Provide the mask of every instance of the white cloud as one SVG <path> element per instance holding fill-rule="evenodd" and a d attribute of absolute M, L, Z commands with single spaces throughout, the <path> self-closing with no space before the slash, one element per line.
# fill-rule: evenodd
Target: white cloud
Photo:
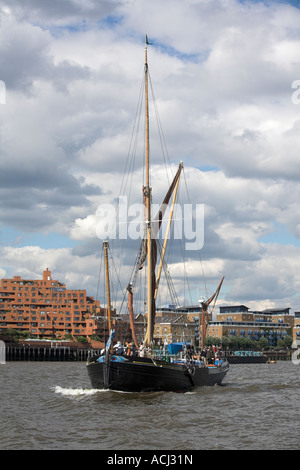
<path fill-rule="evenodd" d="M 300 10 L 287 4 L 255 2 L 188 0 L 157 0 L 83 1 L 49 2 L 12 0 L 3 3 L 0 50 L 4 65 L 0 78 L 6 85 L 6 105 L 0 105 L 1 157 L 1 201 L 0 214 L 2 227 L 17 227 L 20 232 L 61 233 L 80 243 L 74 248 L 47 249 L 15 246 L 17 242 L 2 240 L 0 273 L 19 274 L 38 277 L 47 266 L 73 286 L 95 289 L 98 266 L 97 209 L 101 203 L 113 203 L 121 188 L 144 66 L 143 36 L 146 32 L 154 46 L 148 48 L 151 78 L 167 145 L 173 174 L 180 160 L 184 161 L 190 199 L 181 192 L 182 201 L 205 204 L 205 241 L 201 255 L 210 290 L 217 286 L 221 275 L 225 274 L 223 302 L 242 302 L 257 307 L 284 302 L 299 310 L 297 270 L 299 247 L 286 244 L 285 240 L 276 245 L 270 242 L 277 223 L 283 224 L 291 236 L 300 237 L 299 208 L 299 165 L 298 144 L 300 107 L 292 103 L 292 81 L 299 79 Z M 159 202 L 165 191 L 166 177 L 156 129 L 151 125 L 152 186 L 155 202 Z M 141 202 L 143 148 L 138 146 L 136 153 L 137 168 L 132 176 L 132 201 Z M 200 296 L 198 278 L 203 269 L 190 252 L 185 266 L 191 275 L 194 301 Z M 174 250 L 176 255 L 173 267 L 174 281 L 179 290 L 182 265 L 178 264 L 179 251 Z M 123 280 L 126 285 L 129 268 L 125 267 Z M 127 254 L 131 256 L 133 247 L 131 242 Z M 266 235 L 270 243 L 263 243 Z"/>
<path fill-rule="evenodd" d="M 97 226 L 99 222 L 99 218 L 95 215 L 89 214 L 85 219 L 77 218 L 74 223 L 74 225 L 71 230 L 70 232 L 70 236 L 74 239 L 78 240 L 82 240 L 91 238 L 95 238 L 97 236 L 96 232 Z"/>

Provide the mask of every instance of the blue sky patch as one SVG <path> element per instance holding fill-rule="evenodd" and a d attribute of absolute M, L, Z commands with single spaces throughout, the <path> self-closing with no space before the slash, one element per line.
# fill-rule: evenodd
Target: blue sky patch
<path fill-rule="evenodd" d="M 44 249 L 72 248 L 78 245 L 78 241 L 72 240 L 68 237 L 64 235 L 54 232 L 48 234 L 40 233 L 23 233 L 11 227 L 7 227 L 5 228 L 1 228 L 0 235 L 0 242 L 2 246 L 12 246 L 16 247 L 33 246 L 38 246 Z"/>
<path fill-rule="evenodd" d="M 275 4 L 287 4 L 295 7 L 300 8 L 300 4 L 299 0 L 239 0 L 240 3 L 245 4 L 258 3 L 262 3 L 267 6 L 271 6 Z"/>
<path fill-rule="evenodd" d="M 274 221 L 274 229 L 271 233 L 260 238 L 259 241 L 263 243 L 274 244 L 287 245 L 300 246 L 300 239 L 295 237 L 294 235 L 290 233 L 285 225 L 280 223 L 276 221 Z"/>

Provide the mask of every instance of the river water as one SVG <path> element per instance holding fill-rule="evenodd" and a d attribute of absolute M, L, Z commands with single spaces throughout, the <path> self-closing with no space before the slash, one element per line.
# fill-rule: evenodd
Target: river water
<path fill-rule="evenodd" d="M 232 365 L 222 386 L 206 387 L 184 394 L 159 392 L 143 394 L 93 390 L 90 385 L 85 364 L 80 362 L 10 362 L 0 365 L 0 401 L 1 405 L 0 432 L 0 450 L 167 450 L 171 451 L 218 450 L 261 450 L 265 449 L 290 450 L 299 449 L 300 422 L 299 418 L 300 404 L 300 365 L 284 361 L 271 364 Z"/>

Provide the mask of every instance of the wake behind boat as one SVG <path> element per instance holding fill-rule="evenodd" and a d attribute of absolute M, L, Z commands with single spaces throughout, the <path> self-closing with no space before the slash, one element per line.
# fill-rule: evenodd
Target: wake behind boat
<path fill-rule="evenodd" d="M 111 308 L 107 249 L 109 244 L 104 241 L 104 248 L 106 272 L 108 322 L 110 335 L 104 354 L 90 357 L 87 363 L 87 368 L 92 387 L 99 389 L 108 388 L 106 389 L 134 392 L 166 391 L 185 392 L 200 386 L 209 386 L 221 383 L 229 369 L 229 363 L 224 359 L 213 365 L 205 364 L 195 358 L 192 346 L 186 342 L 174 347 L 174 351 L 167 357 L 156 357 L 153 347 L 154 326 L 156 310 L 155 304 L 165 250 L 168 236 L 167 232 L 161 256 L 160 264 L 156 274 L 157 243 L 156 236 L 161 225 L 164 212 L 173 195 L 172 205 L 170 213 L 170 221 L 173 212 L 180 175 L 183 167 L 181 163 L 157 215 L 153 220 L 151 215 L 152 189 L 150 185 L 149 140 L 148 70 L 147 47 L 145 47 L 145 131 L 146 135 L 145 158 L 146 167 L 143 193 L 146 216 L 145 224 L 146 228 L 138 259 L 138 269 L 142 269 L 146 260 L 147 262 L 147 328 L 143 344 L 144 350 L 143 356 L 116 354 L 113 349 L 114 334 L 110 314 Z M 129 312 L 133 340 L 138 351 L 139 347 L 134 329 L 133 312 L 133 299 L 134 283 L 130 282 L 127 287 Z M 207 308 L 210 302 L 218 295 L 223 279 L 222 280 L 217 291 L 208 301 L 202 303 L 202 343 L 204 342 Z"/>

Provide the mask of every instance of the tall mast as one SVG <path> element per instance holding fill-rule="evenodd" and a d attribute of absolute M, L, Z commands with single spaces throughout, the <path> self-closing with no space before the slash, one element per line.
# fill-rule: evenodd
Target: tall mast
<path fill-rule="evenodd" d="M 112 328 L 111 315 L 111 307 L 110 288 L 109 270 L 108 265 L 108 243 L 109 242 L 105 241 L 103 242 L 104 250 L 105 264 L 106 278 L 106 282 L 107 302 L 107 313 L 108 321 L 109 335 L 110 333 Z"/>
<path fill-rule="evenodd" d="M 144 189 L 144 193 L 146 198 L 147 222 L 147 261 L 148 259 L 147 271 L 147 330 L 145 338 L 145 345 L 150 346 L 153 340 L 152 315 L 152 257 L 151 234 L 151 194 L 150 179 L 149 156 L 149 111 L 148 88 L 148 72 L 147 49 L 147 45 L 145 48 L 145 115 L 146 149 L 146 185 Z"/>

